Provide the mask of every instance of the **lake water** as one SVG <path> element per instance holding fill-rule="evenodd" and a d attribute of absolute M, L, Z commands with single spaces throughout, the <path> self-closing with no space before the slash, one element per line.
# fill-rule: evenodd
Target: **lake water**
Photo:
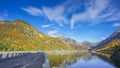
<path fill-rule="evenodd" d="M 97 53 L 93 54 L 95 53 L 83 52 L 78 52 L 74 53 L 71 53 L 67 54 L 63 53 L 65 54 L 61 53 L 62 54 L 50 53 L 48 54 L 48 58 L 51 68 L 120 68 L 120 62 L 118 61 L 113 61 L 110 59 L 110 55 L 109 54 Z M 0 56 L 0 60 L 4 59 L 5 58 L 11 57 L 15 57 L 27 54 L 28 53 L 1 53 Z"/>
<path fill-rule="evenodd" d="M 95 55 L 97 54 L 93 54 L 86 52 L 76 52 L 78 53 L 66 54 L 52 54 L 48 55 L 48 57 L 50 64 L 52 68 L 118 68 L 114 65 L 116 64 L 109 58 L 109 55 L 101 54 L 99 54 Z"/>

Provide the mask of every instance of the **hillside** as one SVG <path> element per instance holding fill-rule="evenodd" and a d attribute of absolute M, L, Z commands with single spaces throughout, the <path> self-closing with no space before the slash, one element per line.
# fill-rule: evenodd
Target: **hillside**
<path fill-rule="evenodd" d="M 120 29 L 119 29 L 116 31 L 110 36 L 97 45 L 94 49 L 94 50 L 99 51 L 113 51 L 117 48 L 115 47 L 120 47 Z"/>
<path fill-rule="evenodd" d="M 78 42 L 75 40 L 74 39 L 62 36 L 58 36 L 60 37 L 56 37 L 54 38 L 58 39 L 64 43 L 70 46 L 79 51 L 80 50 L 87 50 L 87 47 L 86 47 L 80 44 L 82 43 Z"/>
<path fill-rule="evenodd" d="M 60 41 L 48 36 L 41 32 L 36 29 L 29 24 L 24 21 L 18 20 L 15 21 L 1 21 L 0 24 L 0 51 L 22 51 L 37 50 L 49 51 L 53 50 L 51 51 L 56 50 L 73 50 L 75 49 L 65 44 Z"/>

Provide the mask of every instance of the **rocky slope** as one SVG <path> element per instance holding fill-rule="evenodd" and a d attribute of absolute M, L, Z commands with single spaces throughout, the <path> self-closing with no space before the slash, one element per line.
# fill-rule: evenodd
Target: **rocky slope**
<path fill-rule="evenodd" d="M 78 42 L 75 40 L 74 39 L 62 36 L 58 36 L 60 37 L 56 37 L 54 38 L 58 39 L 64 43 L 72 47 L 78 51 L 79 50 L 87 50 L 87 47 L 80 44 L 82 43 Z"/>
<path fill-rule="evenodd" d="M 14 21 L 1 21 L 0 24 L 0 51 L 23 51 L 36 50 L 41 51 L 41 50 L 45 51 L 62 50 L 76 50 L 70 46 L 67 45 L 58 40 L 48 36 L 41 32 L 36 29 L 29 24 L 24 21 L 18 20 Z"/>
<path fill-rule="evenodd" d="M 104 50 L 109 51 L 107 50 L 112 51 L 114 51 L 116 47 L 120 46 L 120 29 L 119 29 L 116 31 L 110 36 L 98 44 L 94 49 L 95 50 L 100 51 Z"/>
<path fill-rule="evenodd" d="M 81 44 L 89 48 L 90 49 L 96 46 L 99 42 L 94 42 L 85 41 L 81 42 Z"/>

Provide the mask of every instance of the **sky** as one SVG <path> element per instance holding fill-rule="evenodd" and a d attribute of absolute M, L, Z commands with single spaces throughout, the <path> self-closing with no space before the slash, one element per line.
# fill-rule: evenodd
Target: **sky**
<path fill-rule="evenodd" d="M 69 37 L 81 42 L 82 41 L 87 40 L 85 41 L 90 41 L 95 42 L 100 41 L 108 37 L 115 31 L 120 28 L 120 7 L 119 9 L 120 4 L 120 0 L 0 0 L 0 21 L 8 20 L 12 21 L 13 20 L 22 20 L 26 21 L 39 30 L 47 35 L 52 36 L 62 36 Z"/>

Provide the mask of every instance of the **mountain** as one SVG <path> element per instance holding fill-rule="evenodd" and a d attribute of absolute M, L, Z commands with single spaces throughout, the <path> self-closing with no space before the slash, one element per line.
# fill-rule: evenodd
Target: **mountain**
<path fill-rule="evenodd" d="M 76 41 L 75 39 L 74 41 L 74 39 L 62 36 L 59 36 L 54 38 L 58 39 L 64 43 L 72 47 L 77 50 L 87 50 L 87 47 L 81 45 L 81 43 Z"/>
<path fill-rule="evenodd" d="M 100 42 L 94 42 L 85 41 L 81 42 L 81 44 L 89 48 L 89 49 L 94 47 Z"/>
<path fill-rule="evenodd" d="M 107 50 L 112 51 L 114 51 L 115 48 L 119 46 L 120 46 L 120 29 L 117 30 L 110 36 L 98 44 L 94 49 L 95 50 L 100 51 L 104 50 L 109 51 Z"/>
<path fill-rule="evenodd" d="M 76 50 L 70 46 L 67 45 L 58 40 L 48 36 L 43 33 L 39 31 L 29 24 L 27 22 L 19 20 L 14 20 L 16 21 L 1 21 L 0 24 L 0 51 L 28 51 L 35 50 L 42 51 L 40 50 L 45 51 L 61 50 Z"/>

